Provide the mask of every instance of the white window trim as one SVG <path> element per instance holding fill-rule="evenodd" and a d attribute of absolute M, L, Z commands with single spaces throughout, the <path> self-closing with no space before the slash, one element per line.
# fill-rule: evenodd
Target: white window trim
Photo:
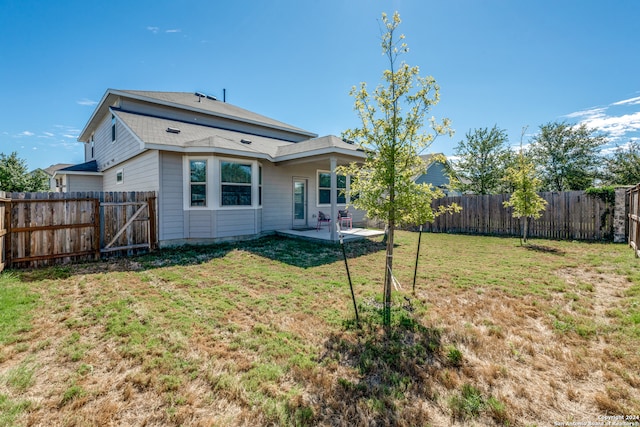
<path fill-rule="evenodd" d="M 217 157 L 216 164 L 218 168 L 217 175 L 216 174 L 217 180 L 216 186 L 218 190 L 217 202 L 218 204 L 218 209 L 223 210 L 239 210 L 256 209 L 258 206 L 258 184 L 256 178 L 258 171 L 258 162 L 255 160 L 248 160 L 235 158 Z M 222 162 L 227 162 L 236 163 L 244 165 L 249 165 L 251 168 L 251 201 L 251 205 L 230 205 L 222 206 L 222 193 L 221 189 L 222 185 L 221 166 Z"/>
<path fill-rule="evenodd" d="M 321 208 L 330 207 L 331 205 L 330 203 L 326 204 L 321 204 L 320 201 L 320 176 L 319 178 L 320 173 L 326 173 L 330 174 L 332 171 L 318 169 L 316 172 L 316 181 L 315 185 L 316 195 L 316 207 Z M 345 203 L 337 203 L 336 206 L 347 206 L 350 201 L 349 193 L 350 189 L 350 176 L 348 175 L 346 176 L 345 199 Z M 321 188 L 327 188 L 326 186 Z"/>
<path fill-rule="evenodd" d="M 183 156 L 183 171 L 184 175 L 183 184 L 183 206 L 184 210 L 211 210 L 215 201 L 212 197 L 212 187 L 211 180 L 213 176 L 213 165 L 214 161 L 212 156 Z M 191 206 L 191 186 L 190 175 L 191 171 L 190 166 L 190 161 L 197 161 L 199 160 L 206 161 L 207 167 L 206 172 L 207 180 L 205 184 L 206 204 L 205 206 Z"/>
<path fill-rule="evenodd" d="M 212 155 L 208 156 L 188 156 L 183 156 L 183 210 L 253 210 L 263 208 L 259 203 L 259 186 L 257 177 L 259 173 L 259 168 L 260 163 L 256 160 L 250 160 L 231 157 L 220 157 Z M 221 162 L 230 162 L 251 165 L 252 177 L 251 187 L 252 189 L 252 205 L 240 206 L 222 206 L 221 195 Z M 190 160 L 205 160 L 207 163 L 207 179 L 206 186 L 207 206 L 191 206 L 190 179 Z M 263 177 L 263 199 L 264 197 L 264 175 Z"/>
<path fill-rule="evenodd" d="M 124 172 L 123 168 L 121 168 L 116 170 L 116 185 L 122 185 L 124 182 Z M 121 179 L 119 180 L 118 181 L 118 176 L 121 175 Z"/>

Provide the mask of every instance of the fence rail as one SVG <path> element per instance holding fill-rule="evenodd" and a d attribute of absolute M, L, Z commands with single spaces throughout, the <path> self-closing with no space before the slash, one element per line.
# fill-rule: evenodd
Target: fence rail
<path fill-rule="evenodd" d="M 613 240 L 613 206 L 597 197 L 591 196 L 582 191 L 570 192 L 546 192 L 539 195 L 547 201 L 547 206 L 541 218 L 529 222 L 528 236 L 542 238 L 580 240 Z M 434 232 L 460 233 L 516 236 L 521 234 L 522 223 L 520 219 L 512 217 L 512 209 L 503 207 L 503 203 L 509 199 L 510 195 L 473 195 L 453 196 L 440 199 L 434 201 L 434 208 L 457 203 L 463 210 L 459 213 L 441 215 L 431 224 L 427 224 L 427 229 Z"/>
<path fill-rule="evenodd" d="M 638 185 L 628 190 L 628 194 L 629 212 L 628 216 L 629 222 L 629 244 L 634 250 L 636 257 L 640 257 L 640 183 Z"/>
<path fill-rule="evenodd" d="M 2 256 L 0 271 L 6 266 L 21 267 L 33 267 L 75 261 L 98 259 L 106 254 L 115 255 L 131 254 L 154 248 L 157 243 L 155 206 L 156 200 L 154 192 L 87 192 L 83 193 L 8 193 L 0 199 L 0 252 Z"/>

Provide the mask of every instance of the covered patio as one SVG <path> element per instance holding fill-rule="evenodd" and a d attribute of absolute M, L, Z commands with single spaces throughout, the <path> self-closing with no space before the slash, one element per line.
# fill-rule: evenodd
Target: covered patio
<path fill-rule="evenodd" d="M 276 231 L 277 235 L 307 240 L 312 240 L 326 242 L 334 242 L 338 241 L 333 236 L 338 236 L 342 235 L 344 241 L 351 241 L 380 236 L 384 235 L 384 231 L 382 230 L 363 228 L 355 228 L 339 230 L 333 233 L 331 232 L 334 227 L 324 227 L 319 230 L 315 228 L 311 229 L 297 230 L 296 229 L 280 230 Z"/>

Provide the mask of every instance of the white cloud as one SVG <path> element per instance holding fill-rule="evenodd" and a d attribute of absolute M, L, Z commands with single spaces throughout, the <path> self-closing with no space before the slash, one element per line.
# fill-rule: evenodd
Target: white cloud
<path fill-rule="evenodd" d="M 615 139 L 624 137 L 628 133 L 640 131 L 640 111 L 619 116 L 610 116 L 604 115 L 595 117 L 591 117 L 581 121 L 580 124 L 585 124 L 588 128 L 600 130 L 608 134 L 610 138 L 614 138 Z"/>
<path fill-rule="evenodd" d="M 632 98 L 616 102 L 615 102 L 610 105 L 614 106 L 623 105 L 636 105 L 640 104 L 640 97 L 636 97 Z"/>
<path fill-rule="evenodd" d="M 77 103 L 77 104 L 85 106 L 93 106 L 97 104 L 99 102 L 92 100 L 91 100 L 84 98 L 84 99 L 76 101 Z"/>
<path fill-rule="evenodd" d="M 43 132 L 43 134 L 44 136 L 42 137 L 51 137 L 56 136 L 52 133 L 48 132 Z"/>
<path fill-rule="evenodd" d="M 159 27 L 153 26 L 147 26 L 146 29 L 151 32 L 155 34 L 159 32 Z"/>
<path fill-rule="evenodd" d="M 170 29 L 165 31 L 167 33 L 179 33 L 183 30 L 177 29 Z"/>
<path fill-rule="evenodd" d="M 73 139 L 77 137 L 76 135 L 66 134 L 61 135 L 66 138 L 71 138 Z"/>
<path fill-rule="evenodd" d="M 28 131 L 24 131 L 19 134 L 21 136 L 33 136 L 36 135 L 32 132 Z"/>
<path fill-rule="evenodd" d="M 593 108 L 576 112 L 565 115 L 564 117 L 571 118 L 590 118 L 601 117 L 605 116 L 607 108 L 599 107 L 595 107 Z"/>

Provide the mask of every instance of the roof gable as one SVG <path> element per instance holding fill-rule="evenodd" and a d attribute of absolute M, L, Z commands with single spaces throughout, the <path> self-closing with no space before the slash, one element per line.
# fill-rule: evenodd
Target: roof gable
<path fill-rule="evenodd" d="M 101 119 L 108 113 L 110 108 L 118 108 L 121 99 L 125 99 L 152 104 L 164 108 L 169 112 L 173 109 L 196 113 L 211 117 L 229 120 L 275 130 L 288 132 L 299 135 L 303 139 L 316 137 L 317 135 L 311 132 L 244 109 L 228 103 L 208 98 L 197 93 L 176 92 L 137 91 L 108 89 L 79 136 L 78 141 L 87 142 Z"/>

